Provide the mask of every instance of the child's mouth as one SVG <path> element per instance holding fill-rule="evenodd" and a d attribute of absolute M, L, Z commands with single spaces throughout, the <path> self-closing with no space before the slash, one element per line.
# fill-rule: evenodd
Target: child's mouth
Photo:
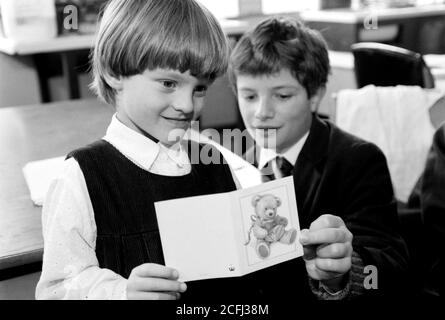
<path fill-rule="evenodd" d="M 163 117 L 164 119 L 173 124 L 176 126 L 182 127 L 187 126 L 190 124 L 191 120 L 190 118 L 177 118 Z"/>

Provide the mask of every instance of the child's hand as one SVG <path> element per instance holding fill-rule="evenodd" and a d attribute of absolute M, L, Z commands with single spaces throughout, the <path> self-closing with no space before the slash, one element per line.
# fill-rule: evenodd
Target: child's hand
<path fill-rule="evenodd" d="M 307 272 L 312 279 L 321 281 L 330 287 L 336 290 L 340 290 L 343 276 L 348 273 L 351 267 L 352 245 L 353 235 L 346 227 L 343 221 L 340 217 L 332 215 L 322 215 L 311 224 L 309 230 L 302 230 L 300 238 L 300 241 L 304 249 L 304 258 L 306 265 Z"/>
<path fill-rule="evenodd" d="M 179 274 L 176 270 L 161 265 L 148 263 L 135 267 L 132 271 L 129 277 L 127 287 L 127 299 L 132 300 L 175 300 L 179 299 L 181 293 L 186 291 L 187 287 L 185 283 L 177 281 Z"/>

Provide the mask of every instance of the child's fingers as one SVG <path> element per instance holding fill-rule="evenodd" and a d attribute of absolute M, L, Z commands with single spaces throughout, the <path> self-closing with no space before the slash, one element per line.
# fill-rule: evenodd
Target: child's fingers
<path fill-rule="evenodd" d="M 131 296 L 127 297 L 132 300 L 175 300 L 179 299 L 180 295 L 175 293 L 169 292 L 136 292 L 131 295 Z"/>
<path fill-rule="evenodd" d="M 312 231 L 328 228 L 337 228 L 341 227 L 345 225 L 344 221 L 339 217 L 334 215 L 326 214 L 319 217 L 314 221 L 311 224 L 309 229 Z"/>
<path fill-rule="evenodd" d="M 347 272 L 351 269 L 351 261 L 350 257 L 346 257 L 348 258 L 334 259 L 323 259 L 319 258 L 315 259 L 315 264 L 318 269 L 324 272 L 328 273 L 332 273 L 343 274 Z"/>
<path fill-rule="evenodd" d="M 179 277 L 179 274 L 177 270 L 162 265 L 149 263 L 146 263 L 134 268 L 132 272 L 139 277 L 145 278 L 153 277 L 157 278 L 161 278 L 175 280 Z"/>
<path fill-rule="evenodd" d="M 341 243 L 353 240 L 352 239 L 352 234 L 345 228 L 326 228 L 322 229 L 313 231 L 302 231 L 300 238 L 300 242 L 304 245 L 314 245 L 332 243 Z"/>
<path fill-rule="evenodd" d="M 349 256 L 352 254 L 352 247 L 351 243 L 347 242 L 345 243 L 334 243 L 327 245 L 321 245 L 317 247 L 317 256 L 320 258 L 330 258 L 337 259 Z"/>
<path fill-rule="evenodd" d="M 134 285 L 133 289 L 137 291 L 152 292 L 185 292 L 187 288 L 186 284 L 181 282 L 170 280 L 163 279 L 159 278 L 138 278 Z"/>

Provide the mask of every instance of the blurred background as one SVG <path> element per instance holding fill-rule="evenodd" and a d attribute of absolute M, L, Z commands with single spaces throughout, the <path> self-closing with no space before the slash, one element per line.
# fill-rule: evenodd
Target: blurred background
<path fill-rule="evenodd" d="M 202 0 L 203 4 L 219 18 L 232 44 L 250 27 L 268 15 L 288 15 L 299 16 L 310 26 L 321 31 L 327 41 L 332 52 L 331 63 L 334 71 L 328 89 L 328 94 L 344 88 L 355 88 L 354 61 L 351 52 L 351 45 L 358 42 L 375 42 L 389 44 L 410 50 L 423 55 L 434 55 L 426 59 L 436 78 L 437 85 L 443 86 L 444 77 L 439 69 L 444 68 L 445 60 L 437 56 L 445 53 L 445 6 L 443 0 L 308 0 L 304 1 L 280 0 L 228 0 L 224 1 Z M 88 55 L 94 39 L 94 34 L 99 13 L 106 0 L 1 0 L 2 18 L 0 37 L 0 107 L 95 97 L 88 87 L 90 81 Z M 212 103 L 202 118 L 204 127 L 239 126 L 238 116 L 230 95 L 225 98 L 226 91 L 220 92 L 218 85 L 209 98 Z M 327 98 L 323 103 L 320 111 L 328 115 L 332 113 L 331 101 Z"/>

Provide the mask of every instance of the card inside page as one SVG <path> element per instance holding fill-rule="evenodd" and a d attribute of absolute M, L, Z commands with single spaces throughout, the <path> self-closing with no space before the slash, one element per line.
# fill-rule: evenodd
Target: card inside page
<path fill-rule="evenodd" d="M 211 195 L 192 197 L 159 202 L 155 203 L 156 212 L 164 255 L 166 265 L 177 269 L 180 274 L 180 281 L 189 281 L 212 278 L 217 278 L 241 276 L 231 214 L 230 192 Z"/>
<path fill-rule="evenodd" d="M 254 187 L 236 191 L 238 192 L 232 194 L 234 207 L 233 213 L 234 215 L 233 221 L 239 226 L 240 232 L 237 232 L 237 241 L 238 249 L 241 253 L 241 262 L 244 275 L 245 274 L 269 267 L 303 255 L 303 249 L 299 241 L 300 231 L 299 220 L 294 188 L 293 177 L 287 177 L 282 179 L 276 180 Z M 259 239 L 255 236 L 252 225 L 260 218 L 261 214 L 265 214 L 265 209 L 275 207 L 275 217 L 268 227 L 275 226 L 282 223 L 284 217 L 287 221 L 286 226 L 280 226 L 275 230 L 282 228 L 275 235 L 270 232 L 268 238 L 264 239 Z M 266 250 L 267 256 L 261 256 Z M 273 242 L 265 241 L 272 238 Z M 242 236 L 240 240 L 239 236 L 241 231 Z M 265 225 L 263 229 L 267 229 Z"/>

